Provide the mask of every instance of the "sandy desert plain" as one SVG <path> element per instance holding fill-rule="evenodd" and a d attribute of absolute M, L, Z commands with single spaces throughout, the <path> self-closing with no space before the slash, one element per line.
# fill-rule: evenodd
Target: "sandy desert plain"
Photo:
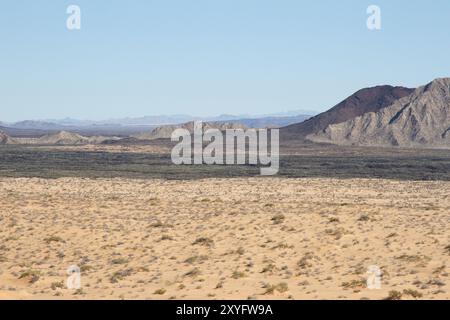
<path fill-rule="evenodd" d="M 201 167 L 171 166 L 164 155 L 115 148 L 98 150 L 80 147 L 68 148 L 19 148 L 3 146 L 0 155 L 0 299 L 450 299 L 450 177 L 450 152 L 370 151 L 350 149 L 337 155 L 330 147 L 326 152 L 305 146 L 303 153 L 282 157 L 280 176 L 259 177 L 255 168 Z M 81 290 L 66 289 L 67 267 L 77 264 L 81 270 Z M 366 287 L 367 268 L 373 264 L 382 270 L 381 289 L 371 290 Z"/>

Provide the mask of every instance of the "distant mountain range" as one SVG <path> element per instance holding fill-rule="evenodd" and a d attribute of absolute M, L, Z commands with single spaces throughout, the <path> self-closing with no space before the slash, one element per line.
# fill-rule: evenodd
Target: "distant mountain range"
<path fill-rule="evenodd" d="M 416 89 L 402 87 L 380 86 L 363 89 L 355 93 L 329 110 L 313 117 L 303 115 L 275 116 L 256 118 L 241 118 L 217 121 L 204 121 L 204 128 L 216 128 L 220 130 L 243 128 L 281 127 L 280 138 L 284 144 L 296 141 L 342 145 L 393 147 L 420 148 L 450 148 L 450 78 L 441 78 Z M 121 122 L 125 126 L 134 123 L 133 127 L 146 130 L 129 132 L 119 137 L 112 134 L 106 135 L 94 134 L 87 136 L 74 132 L 52 132 L 44 134 L 45 130 L 57 130 L 62 123 L 25 121 L 4 127 L 0 127 L 0 144 L 75 144 L 94 144 L 119 142 L 124 138 L 129 142 L 170 138 L 172 131 L 178 128 L 184 128 L 192 131 L 194 118 L 186 122 L 157 126 L 138 126 L 139 121 Z M 114 124 L 95 124 L 100 127 L 105 126 L 110 131 Z M 227 118 L 234 117 L 225 115 L 213 118 Z M 180 116 L 171 120 L 187 120 Z M 22 136 L 10 135 L 14 130 Z M 37 138 L 31 135 L 37 132 L 41 133 Z M 82 130 L 74 126 L 74 130 Z"/>
<path fill-rule="evenodd" d="M 190 116 L 163 116 L 121 119 L 99 122 L 69 119 L 37 121 L 33 120 L 27 120 L 9 124 L 5 123 L 0 128 L 1 135 L 0 144 L 41 144 L 45 145 L 54 144 L 65 145 L 72 144 L 76 145 L 81 144 L 111 142 L 106 136 L 113 136 L 115 142 L 117 137 L 150 140 L 170 138 L 172 131 L 177 128 L 190 128 L 194 120 L 203 120 L 207 128 L 216 128 L 222 130 L 234 128 L 254 128 L 281 127 L 286 125 L 303 121 L 312 115 L 297 114 L 298 110 L 289 112 L 276 114 L 269 116 L 254 116 L 254 118 L 240 118 L 240 116 L 224 115 L 203 119 Z M 151 124 L 160 121 L 174 122 L 174 124 L 159 125 Z M 188 122 L 177 122 L 187 118 Z M 214 121 L 207 120 L 212 118 Z"/>
<path fill-rule="evenodd" d="M 294 123 L 310 117 L 316 113 L 312 111 L 297 110 L 288 112 L 264 115 L 230 115 L 226 114 L 210 117 L 200 117 L 188 115 L 168 115 L 148 116 L 133 118 L 127 118 L 104 120 L 97 121 L 93 120 L 79 120 L 70 118 L 60 119 L 32 120 L 26 120 L 13 123 L 0 123 L 0 126 L 24 129 L 33 129 L 52 130 L 71 127 L 106 127 L 129 126 L 156 126 L 180 124 L 192 121 L 199 120 L 207 122 L 213 122 L 238 121 L 250 123 L 251 122 L 257 123 L 262 126 L 268 124 L 276 126 L 282 126 L 288 123 Z"/>

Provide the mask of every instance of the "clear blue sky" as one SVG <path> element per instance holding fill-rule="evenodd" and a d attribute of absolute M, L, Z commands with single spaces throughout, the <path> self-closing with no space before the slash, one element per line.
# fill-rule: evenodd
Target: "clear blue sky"
<path fill-rule="evenodd" d="M 344 0 L 340 1 L 262 0 L 132 0 L 128 1 L 94 0 L 4 0 L 0 5 L 0 121 L 71 117 L 85 119 L 103 119 L 119 117 L 165 114 L 215 115 L 225 113 L 237 114 L 248 113 L 257 114 L 281 112 L 296 109 L 325 110 L 360 88 L 381 84 L 416 86 L 424 84 L 437 77 L 450 76 L 450 1 L 446 0 Z M 71 4 L 80 5 L 82 12 L 82 30 L 69 32 L 66 27 L 66 7 Z M 382 8 L 382 30 L 373 32 L 366 28 L 366 7 L 375 3 Z"/>

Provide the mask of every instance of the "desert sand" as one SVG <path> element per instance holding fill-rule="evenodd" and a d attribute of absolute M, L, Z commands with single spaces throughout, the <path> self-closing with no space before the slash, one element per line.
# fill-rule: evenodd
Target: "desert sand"
<path fill-rule="evenodd" d="M 423 182 L 374 179 L 298 179 L 264 178 L 213 179 L 185 181 L 63 178 L 59 179 L 0 178 L 0 299 L 386 299 L 450 299 L 450 293 L 450 182 Z M 66 289 L 67 267 L 77 264 L 81 270 L 81 290 Z M 369 289 L 366 285 L 367 269 L 373 264 L 382 270 L 381 289 Z"/>

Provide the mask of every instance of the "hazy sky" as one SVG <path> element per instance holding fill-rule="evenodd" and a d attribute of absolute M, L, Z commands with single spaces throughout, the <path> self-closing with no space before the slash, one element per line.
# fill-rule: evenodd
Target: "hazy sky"
<path fill-rule="evenodd" d="M 315 1 L 287 0 L 135 0 L 125 1 L 103 0 L 27 0 L 3 0 L 0 5 L 0 121 L 70 117 L 85 119 L 103 119 L 116 117 L 167 114 L 213 115 L 226 113 L 239 114 L 246 113 L 259 114 L 280 112 L 297 109 L 325 110 L 360 88 L 381 84 L 416 86 L 426 83 L 437 77 L 450 76 L 450 0 L 370 0 Z M 366 26 L 366 10 L 369 4 L 380 5 L 382 12 L 382 31 L 369 31 Z M 69 31 L 66 27 L 66 9 L 71 3 L 81 6 L 81 31 Z"/>

